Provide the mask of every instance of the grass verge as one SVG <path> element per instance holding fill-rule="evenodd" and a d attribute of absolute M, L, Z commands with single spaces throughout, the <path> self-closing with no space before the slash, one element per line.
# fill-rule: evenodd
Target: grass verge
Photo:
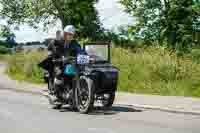
<path fill-rule="evenodd" d="M 46 52 L 30 51 L 32 52 L 26 53 L 18 53 L 13 55 L 8 58 L 8 64 L 9 64 L 7 69 L 6 72 L 12 79 L 21 80 L 25 80 L 29 82 L 38 83 L 44 83 L 43 76 L 43 70 L 36 65 L 46 57 Z"/>

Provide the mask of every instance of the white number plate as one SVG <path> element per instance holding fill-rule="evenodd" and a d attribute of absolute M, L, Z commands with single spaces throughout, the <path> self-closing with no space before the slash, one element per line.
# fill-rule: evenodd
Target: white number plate
<path fill-rule="evenodd" d="M 77 64 L 83 65 L 81 64 L 89 64 L 89 61 L 90 59 L 88 55 L 78 55 L 77 58 Z"/>

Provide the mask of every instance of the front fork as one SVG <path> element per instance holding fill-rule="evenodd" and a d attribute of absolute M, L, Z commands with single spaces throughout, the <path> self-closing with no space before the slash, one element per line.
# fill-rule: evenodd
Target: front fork
<path fill-rule="evenodd" d="M 77 87 L 77 83 L 79 76 L 76 76 L 71 79 L 65 79 L 64 82 L 64 86 L 62 88 L 61 92 L 60 92 L 62 96 L 62 98 L 65 102 L 66 103 L 71 104 L 69 105 L 74 105 L 75 103 L 75 90 Z M 65 81 L 67 80 L 72 80 L 70 81 Z"/>

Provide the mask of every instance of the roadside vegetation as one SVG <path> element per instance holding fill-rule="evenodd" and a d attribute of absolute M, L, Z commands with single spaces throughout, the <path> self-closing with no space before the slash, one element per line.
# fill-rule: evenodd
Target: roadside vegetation
<path fill-rule="evenodd" d="M 103 28 L 99 18 L 100 17 L 95 7 L 97 0 L 86 0 L 82 2 L 77 1 L 59 0 L 55 1 L 49 0 L 39 1 L 39 5 L 31 1 L 5 0 L 0 0 L 2 7 L 0 14 L 3 17 L 9 22 L 0 35 L 6 36 L 10 36 L 10 26 L 26 23 L 36 29 L 41 26 L 36 25 L 41 22 L 44 24 L 44 28 L 53 24 L 58 18 L 61 22 L 63 27 L 72 23 L 77 27 L 79 40 L 82 39 L 81 42 L 88 41 L 92 41 L 111 40 L 116 46 L 112 48 L 112 63 L 120 69 L 119 86 L 119 90 L 129 92 L 150 94 L 167 95 L 190 96 L 196 96 L 200 97 L 200 49 L 196 49 L 200 47 L 200 0 L 194 0 L 190 1 L 186 0 L 152 0 L 119 0 L 119 3 L 124 7 L 124 11 L 134 18 L 137 18 L 137 22 L 133 21 L 133 23 L 124 27 L 119 27 L 119 33 L 114 33 Z M 38 83 L 43 83 L 42 74 L 42 70 L 37 65 L 42 59 L 46 57 L 46 52 L 33 51 L 29 52 L 23 53 L 18 53 L 7 57 L 9 66 L 8 67 L 7 72 L 12 78 L 20 80 L 26 80 Z"/>
<path fill-rule="evenodd" d="M 178 57 L 177 54 L 169 50 L 164 49 L 160 47 L 152 47 L 145 49 L 142 48 L 134 50 L 134 51 L 130 49 L 116 48 L 113 49 L 113 62 L 120 70 L 119 86 L 119 90 L 128 92 L 139 93 L 151 94 L 162 95 L 167 95 L 190 96 L 200 96 L 200 64 L 198 64 L 200 59 L 195 58 L 190 54 L 183 57 Z"/>
<path fill-rule="evenodd" d="M 46 53 L 44 52 L 32 51 L 28 53 L 20 52 L 22 53 L 17 53 L 10 56 L 9 57 L 7 61 L 8 61 L 8 67 L 6 71 L 7 74 L 13 79 L 19 80 L 23 80 L 36 83 L 44 83 L 43 78 L 43 70 L 36 65 L 40 62 L 40 61 L 46 57 Z"/>
<path fill-rule="evenodd" d="M 7 60 L 8 57 L 10 53 L 10 51 L 9 51 L 7 46 L 6 43 L 2 43 L 0 40 L 0 60 L 3 61 Z"/>
<path fill-rule="evenodd" d="M 184 56 L 178 57 L 176 53 L 172 51 L 165 49 L 161 47 L 152 47 L 145 48 L 132 48 L 112 47 L 112 63 L 120 69 L 120 73 L 118 90 L 128 92 L 135 93 L 148 94 L 163 95 L 194 96 L 200 97 L 200 58 L 197 58 L 199 50 L 194 50 L 194 56 L 190 54 Z M 44 83 L 42 76 L 42 69 L 38 68 L 37 64 L 47 56 L 46 52 L 32 51 L 28 53 L 18 53 L 15 55 L 10 56 L 8 61 L 9 65 L 7 72 L 9 76 L 15 79 L 20 80 L 25 80 L 36 83 Z"/>

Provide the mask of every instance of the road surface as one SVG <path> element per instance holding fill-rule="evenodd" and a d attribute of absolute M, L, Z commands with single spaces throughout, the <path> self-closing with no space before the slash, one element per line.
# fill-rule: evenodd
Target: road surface
<path fill-rule="evenodd" d="M 50 107 L 48 100 L 44 97 L 35 95 L 19 93 L 14 92 L 6 90 L 0 90 L 0 133 L 200 133 L 200 116 L 179 114 L 162 112 L 158 111 L 134 109 L 129 106 L 121 105 L 114 105 L 113 109 L 107 110 L 96 110 L 88 115 L 80 114 L 76 112 L 72 112 L 66 107 L 60 110 L 55 110 Z"/>

